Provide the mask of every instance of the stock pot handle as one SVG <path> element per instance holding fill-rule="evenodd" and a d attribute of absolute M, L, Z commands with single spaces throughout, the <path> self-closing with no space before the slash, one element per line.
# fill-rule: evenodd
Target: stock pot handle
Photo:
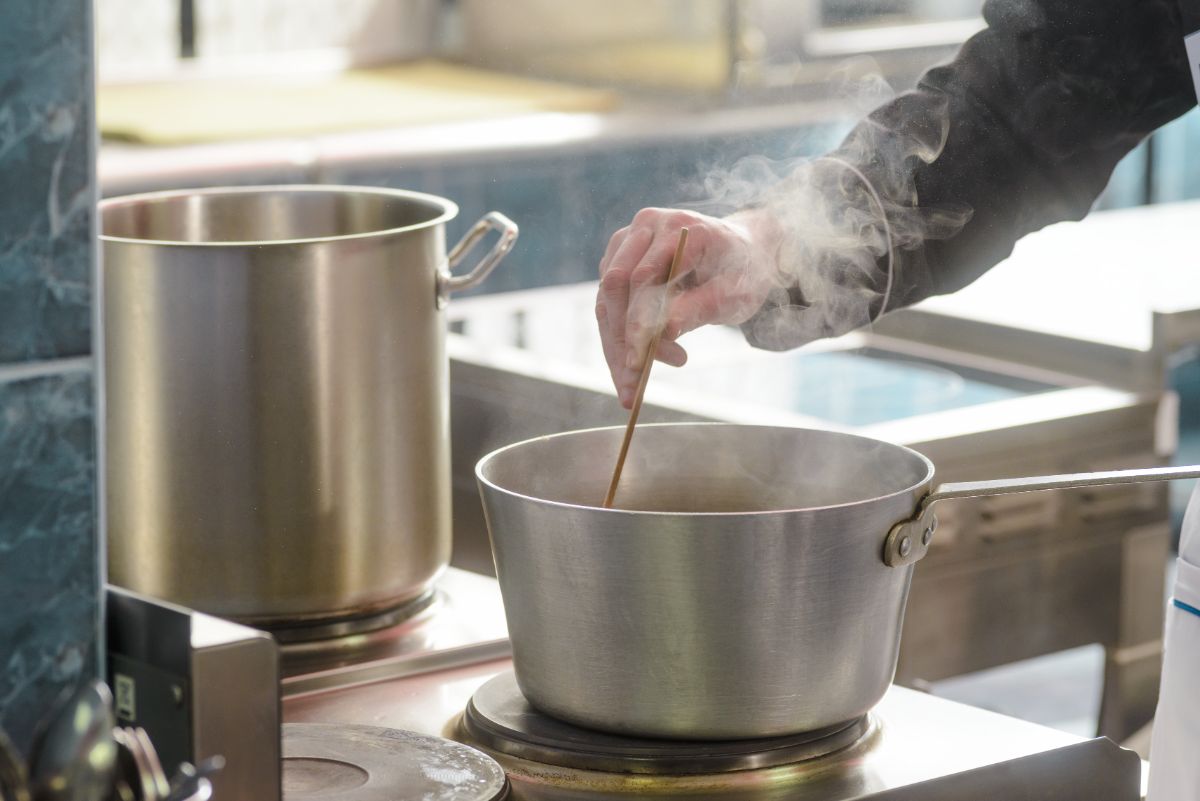
<path fill-rule="evenodd" d="M 447 258 L 447 269 L 438 274 L 437 305 L 439 309 L 445 306 L 450 293 L 469 289 L 481 283 L 512 248 L 519 234 L 519 227 L 501 212 L 491 211 L 476 222 L 468 232 L 451 250 Z M 450 273 L 487 233 L 493 230 L 499 232 L 499 239 L 489 252 L 466 275 L 456 276 Z"/>
<path fill-rule="evenodd" d="M 926 553 L 938 524 L 931 508 L 937 502 L 954 499 L 1051 490 L 1181 479 L 1200 478 L 1200 465 L 1186 466 L 1163 467 L 963 482 L 952 482 L 939 485 L 935 490 L 922 498 L 914 516 L 893 526 L 885 540 L 883 556 L 884 562 L 890 567 L 902 567 L 919 561 Z"/>

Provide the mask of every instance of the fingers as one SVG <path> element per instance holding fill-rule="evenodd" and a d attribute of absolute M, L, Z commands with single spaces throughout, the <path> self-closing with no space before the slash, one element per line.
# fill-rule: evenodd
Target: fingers
<path fill-rule="evenodd" d="M 664 339 L 659 342 L 656 352 L 656 360 L 673 367 L 681 367 L 686 364 L 688 357 L 686 350 L 676 342 Z M 634 371 L 630 371 L 632 379 L 630 383 L 618 386 L 618 397 L 623 407 L 627 409 L 631 408 L 635 399 L 637 386 L 641 373 L 641 365 Z"/>
<path fill-rule="evenodd" d="M 695 277 L 697 266 L 701 261 L 707 248 L 708 230 L 703 221 L 692 217 L 672 216 L 662 221 L 654 241 L 630 276 L 630 310 L 627 316 L 625 339 L 627 347 L 626 366 L 637 369 L 642 362 L 650 340 L 663 324 L 666 304 L 669 294 L 685 282 L 686 277 Z M 683 226 L 689 228 L 689 235 L 674 274 L 672 288 L 665 284 L 679 243 L 680 230 Z"/>
<path fill-rule="evenodd" d="M 597 299 L 597 316 L 605 356 L 614 384 L 620 394 L 624 388 L 630 397 L 637 378 L 626 366 L 627 343 L 625 338 L 629 303 L 629 284 L 630 274 L 643 257 L 653 240 L 653 231 L 631 227 L 618 232 L 610 241 L 605 258 L 602 262 L 600 286 Z"/>
<path fill-rule="evenodd" d="M 718 221 L 695 213 L 668 209 L 644 209 L 635 216 L 631 225 L 616 232 L 610 240 L 600 264 L 600 288 L 597 296 L 596 313 L 605 359 L 622 404 L 627 407 L 631 406 L 649 343 L 663 321 L 667 306 L 668 288 L 665 283 L 678 242 L 681 228 L 689 227 L 689 237 L 676 272 L 676 288 L 686 283 L 702 286 L 709 276 L 709 270 L 698 270 L 710 249 L 709 243 Z M 668 334 L 658 345 L 654 358 L 670 365 L 681 366 L 687 361 L 687 352 Z M 690 283 L 677 280 L 694 272 Z"/>
<path fill-rule="evenodd" d="M 686 350 L 676 342 L 668 339 L 662 339 L 659 343 L 655 356 L 656 360 L 660 361 L 673 367 L 682 367 L 687 361 L 688 356 Z"/>
<path fill-rule="evenodd" d="M 630 231 L 627 225 L 625 228 L 620 229 L 613 234 L 608 243 L 604 254 L 600 263 L 599 271 L 599 275 L 603 276 L 606 271 L 608 265 L 616 251 L 624 241 Z"/>
<path fill-rule="evenodd" d="M 650 340 L 662 324 L 665 303 L 669 289 L 664 283 L 675 251 L 675 243 L 668 241 L 666 237 L 659 237 L 648 250 L 632 273 L 629 291 L 629 303 L 624 338 L 626 346 L 626 367 L 638 368 L 643 360 Z"/>
<path fill-rule="evenodd" d="M 600 266 L 601 277 L 596 310 L 605 356 L 614 384 L 623 402 L 631 400 L 638 379 L 645 350 L 661 316 L 662 296 L 646 288 L 659 289 L 668 271 L 681 227 L 698 215 L 666 209 L 644 209 L 636 215 L 631 225 L 617 232 L 610 240 Z M 678 360 L 680 353 L 667 349 L 673 359 Z"/>
<path fill-rule="evenodd" d="M 686 364 L 688 357 L 686 350 L 676 342 L 665 339 L 661 339 L 656 350 L 655 359 L 672 367 L 681 367 Z M 642 365 L 638 365 L 636 370 L 630 371 L 632 376 L 632 383 L 618 387 L 618 397 L 623 407 L 630 410 L 636 397 L 636 391 L 641 375 Z"/>
<path fill-rule="evenodd" d="M 618 396 L 624 405 L 626 396 L 622 392 L 624 372 L 619 366 L 624 358 L 624 347 L 613 338 L 609 324 L 607 308 L 602 298 L 598 296 L 595 310 L 598 326 L 601 336 L 601 343 L 604 356 L 610 372 L 614 386 L 618 391 Z"/>

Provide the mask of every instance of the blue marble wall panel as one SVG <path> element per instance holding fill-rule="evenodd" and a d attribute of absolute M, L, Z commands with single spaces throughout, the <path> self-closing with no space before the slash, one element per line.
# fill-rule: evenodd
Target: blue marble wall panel
<path fill-rule="evenodd" d="M 0 362 L 80 355 L 90 353 L 90 279 L 93 226 L 93 142 L 90 3 L 83 0 L 0 0 Z"/>
<path fill-rule="evenodd" d="M 91 323 L 91 284 L 95 245 L 91 0 L 0 0 L 0 724 L 26 754 L 35 727 L 65 689 L 98 672 L 101 563 L 96 522 Z"/>
<path fill-rule="evenodd" d="M 39 377 L 0 382 L 0 534 L 0 725 L 22 750 L 26 750 L 35 725 L 64 688 L 95 672 L 99 582 L 94 493 L 95 463 L 91 372 L 86 366 Z"/>

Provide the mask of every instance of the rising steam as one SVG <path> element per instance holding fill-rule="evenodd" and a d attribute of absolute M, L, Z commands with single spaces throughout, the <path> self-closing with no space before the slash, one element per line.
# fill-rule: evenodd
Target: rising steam
<path fill-rule="evenodd" d="M 727 214 L 737 209 L 757 208 L 769 212 L 777 226 L 779 247 L 776 253 L 733 254 L 721 268 L 741 272 L 750 281 L 771 280 L 765 307 L 742 324 L 749 341 L 763 348 L 780 349 L 855 330 L 910 299 L 929 295 L 930 276 L 923 274 L 923 260 L 906 258 L 929 240 L 953 237 L 971 217 L 970 207 L 921 206 L 915 176 L 920 167 L 934 162 L 944 148 L 950 128 L 945 97 L 930 91 L 903 94 L 886 103 L 887 87 L 877 76 L 855 82 L 847 91 L 858 103 L 870 103 L 878 108 L 857 125 L 834 153 L 814 159 L 775 161 L 761 157 L 744 158 L 729 168 L 710 172 L 704 182 L 704 200 L 686 206 L 710 214 Z M 778 269 L 766 271 L 746 259 L 774 260 Z M 741 302 L 734 290 L 731 302 Z"/>

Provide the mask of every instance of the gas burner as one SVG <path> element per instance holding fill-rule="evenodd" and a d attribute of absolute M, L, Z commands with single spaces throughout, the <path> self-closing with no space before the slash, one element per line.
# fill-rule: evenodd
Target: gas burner
<path fill-rule="evenodd" d="M 283 694 L 291 696 L 403 676 L 419 671 L 448 668 L 506 657 L 510 652 L 506 623 L 497 580 L 450 567 L 437 581 L 433 591 L 395 614 L 398 619 L 383 628 L 328 633 L 326 639 L 280 642 Z"/>
<path fill-rule="evenodd" d="M 370 619 L 375 625 L 358 627 L 351 625 L 339 630 L 336 624 L 328 624 L 321 633 L 326 636 L 311 638 L 305 636 L 313 630 L 303 630 L 293 638 L 279 636 L 283 632 L 273 631 L 279 644 L 285 674 L 296 672 L 292 666 L 302 667 L 307 671 L 332 664 L 338 664 L 348 661 L 360 662 L 368 659 L 398 637 L 422 630 L 422 624 L 435 615 L 445 603 L 444 593 L 434 590 L 421 597 L 412 607 L 393 611 L 381 617 L 376 615 Z M 299 630 L 288 629 L 289 634 Z"/>
<path fill-rule="evenodd" d="M 725 741 L 683 741 L 625 737 L 581 728 L 546 715 L 533 708 L 522 694 L 512 670 L 495 677 L 474 692 L 460 723 L 465 740 L 493 752 L 543 764 L 572 769 L 631 774 L 673 775 L 715 774 L 796 764 L 831 754 L 856 743 L 874 727 L 868 716 L 818 731 L 773 738 Z"/>
<path fill-rule="evenodd" d="M 286 724 L 283 728 L 283 795 L 286 801 L 495 801 L 508 798 L 509 788 L 503 769 L 488 756 L 466 746 L 438 737 L 373 726 L 332 724 Z"/>
<path fill-rule="evenodd" d="M 265 627 L 285 649 L 289 645 L 295 644 L 300 647 L 314 643 L 343 639 L 395 626 L 420 614 L 435 602 L 436 594 L 431 588 L 419 596 L 383 610 L 361 615 L 310 623 L 300 622 Z"/>

